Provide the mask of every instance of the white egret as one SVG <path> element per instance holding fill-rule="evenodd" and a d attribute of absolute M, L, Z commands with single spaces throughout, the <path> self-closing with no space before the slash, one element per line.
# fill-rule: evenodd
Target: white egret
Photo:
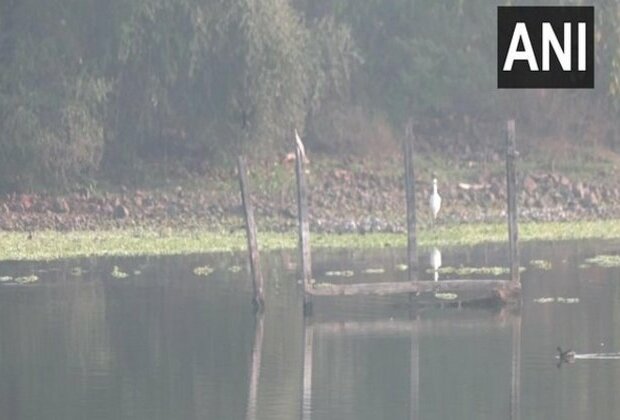
<path fill-rule="evenodd" d="M 433 177 L 433 191 L 430 197 L 429 201 L 432 218 L 432 224 L 436 219 L 441 206 L 441 197 L 437 191 L 437 179 Z"/>
<path fill-rule="evenodd" d="M 438 270 L 442 265 L 442 256 L 440 251 L 435 247 L 434 247 L 430 255 L 430 264 L 433 270 L 434 274 L 434 281 L 438 281 Z"/>

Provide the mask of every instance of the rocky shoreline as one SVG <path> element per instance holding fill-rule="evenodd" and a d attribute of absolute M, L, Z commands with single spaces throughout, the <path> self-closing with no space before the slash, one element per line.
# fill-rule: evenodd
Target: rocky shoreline
<path fill-rule="evenodd" d="M 56 230 L 60 231 L 126 228 L 205 228 L 216 231 L 240 229 L 242 223 L 239 192 L 234 174 L 230 173 L 214 182 L 207 176 L 203 188 L 178 187 L 157 189 L 129 189 L 122 186 L 118 192 L 94 193 L 84 189 L 58 196 L 46 194 L 10 194 L 0 197 L 0 229 L 7 231 Z M 403 232 L 405 227 L 405 204 L 402 178 L 394 170 L 393 174 L 333 167 L 325 170 L 311 168 L 308 176 L 311 229 L 316 232 L 334 233 Z M 620 186 L 591 184 L 556 173 L 534 172 L 520 176 L 519 212 L 522 221 L 566 221 L 620 218 Z M 503 177 L 485 177 L 474 183 L 439 180 L 439 191 L 443 199 L 439 223 L 503 222 L 505 215 L 505 182 Z M 293 230 L 296 226 L 293 177 L 277 182 L 268 182 L 269 178 L 254 176 L 250 180 L 259 228 L 276 232 Z M 430 183 L 419 180 L 417 184 L 418 217 L 422 226 L 428 223 L 427 198 L 430 192 Z"/>

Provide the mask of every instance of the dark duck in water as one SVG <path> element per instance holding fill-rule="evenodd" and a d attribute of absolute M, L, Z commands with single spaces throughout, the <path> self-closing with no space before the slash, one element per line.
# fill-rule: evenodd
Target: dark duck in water
<path fill-rule="evenodd" d="M 558 353 L 559 364 L 566 363 L 573 363 L 575 359 L 575 353 L 574 351 L 570 349 L 566 350 L 562 350 L 558 345 L 557 349 Z"/>

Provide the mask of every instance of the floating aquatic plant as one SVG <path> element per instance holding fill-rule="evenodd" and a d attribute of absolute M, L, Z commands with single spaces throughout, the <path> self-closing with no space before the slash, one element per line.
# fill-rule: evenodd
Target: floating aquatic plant
<path fill-rule="evenodd" d="M 211 252 L 247 251 L 247 243 L 244 233 L 215 232 L 201 226 L 198 230 L 172 229 L 164 237 L 158 229 L 142 229 L 138 237 L 132 229 L 63 232 L 41 231 L 26 243 L 22 232 L 0 232 L 0 260 L 55 260 L 63 258 L 97 256 L 176 255 Z M 520 236 L 524 241 L 537 240 L 606 239 L 620 239 L 620 224 L 617 219 L 579 222 L 531 222 L 520 224 Z M 466 224 L 439 226 L 434 232 L 420 231 L 418 245 L 422 246 L 468 246 L 484 243 L 506 243 L 506 227 L 504 223 L 486 224 Z M 390 233 L 371 233 L 366 235 L 352 234 L 315 234 L 312 239 L 312 248 L 346 248 L 350 249 L 396 247 L 407 246 L 406 234 Z M 263 250 L 294 249 L 297 245 L 297 236 L 293 233 L 260 232 L 259 239 Z"/>
<path fill-rule="evenodd" d="M 533 267 L 538 269 L 547 271 L 552 269 L 552 265 L 550 261 L 544 260 L 530 260 L 529 265 Z"/>
<path fill-rule="evenodd" d="M 327 276 L 346 277 L 350 277 L 354 276 L 354 271 L 350 270 L 343 270 L 341 271 L 328 271 L 324 274 Z"/>
<path fill-rule="evenodd" d="M 201 266 L 194 268 L 193 273 L 198 276 L 203 276 L 205 277 L 210 275 L 214 270 L 214 269 L 207 265 L 203 266 Z"/>
<path fill-rule="evenodd" d="M 590 265 L 594 265 L 607 268 L 620 267 L 620 255 L 598 255 L 591 258 L 585 259 L 586 263 Z"/>
<path fill-rule="evenodd" d="M 385 273 L 385 269 L 383 268 L 370 268 L 363 270 L 362 273 L 369 274 L 381 274 Z"/>
<path fill-rule="evenodd" d="M 82 276 L 84 272 L 84 270 L 80 267 L 75 267 L 71 269 L 70 274 L 71 275 L 77 277 Z"/>
<path fill-rule="evenodd" d="M 241 271 L 242 270 L 241 266 L 235 265 L 228 267 L 228 271 L 232 273 L 237 273 Z"/>
<path fill-rule="evenodd" d="M 458 298 L 458 295 L 454 293 L 435 293 L 435 298 L 442 300 L 454 300 Z"/>
<path fill-rule="evenodd" d="M 399 271 L 406 271 L 408 269 L 408 265 L 404 264 L 397 264 L 395 267 L 396 270 Z"/>
<path fill-rule="evenodd" d="M 554 297 L 543 297 L 539 298 L 536 298 L 532 300 L 536 303 L 566 303 L 570 304 L 575 303 L 579 303 L 579 298 Z"/>
<path fill-rule="evenodd" d="M 127 273 L 120 270 L 118 266 L 115 265 L 111 273 L 111 276 L 115 278 L 124 278 L 128 277 L 128 274 Z"/>
<path fill-rule="evenodd" d="M 10 282 L 14 279 L 13 278 L 12 276 L 0 276 L 0 282 Z"/>
<path fill-rule="evenodd" d="M 28 276 L 20 276 L 15 278 L 14 281 L 16 283 L 22 285 L 38 282 L 39 278 L 35 275 L 30 275 Z"/>

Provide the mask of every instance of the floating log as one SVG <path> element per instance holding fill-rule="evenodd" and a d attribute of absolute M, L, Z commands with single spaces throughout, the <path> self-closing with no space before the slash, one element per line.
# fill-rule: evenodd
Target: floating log
<path fill-rule="evenodd" d="M 253 206 L 251 202 L 248 187 L 247 172 L 245 160 L 242 156 L 238 156 L 238 168 L 239 178 L 246 229 L 252 279 L 253 283 L 254 299 L 255 306 L 258 311 L 262 310 L 264 306 L 264 302 L 263 279 L 260 264 L 259 252 L 257 242 L 257 231 L 254 216 Z"/>
<path fill-rule="evenodd" d="M 444 281 L 391 282 L 344 284 L 321 283 L 312 285 L 306 292 L 312 295 L 317 296 L 343 296 L 366 295 L 387 295 L 407 293 L 423 294 L 428 293 L 451 293 L 472 292 L 477 293 L 476 300 L 493 299 L 503 303 L 511 302 L 520 294 L 521 284 L 503 280 L 442 280 Z"/>
<path fill-rule="evenodd" d="M 510 269 L 510 279 L 515 283 L 520 281 L 519 262 L 517 211 L 517 194 L 516 171 L 516 160 L 518 156 L 515 139 L 515 121 L 510 119 L 507 123 L 506 140 L 506 166 L 507 188 L 507 217 L 509 237 Z"/>

